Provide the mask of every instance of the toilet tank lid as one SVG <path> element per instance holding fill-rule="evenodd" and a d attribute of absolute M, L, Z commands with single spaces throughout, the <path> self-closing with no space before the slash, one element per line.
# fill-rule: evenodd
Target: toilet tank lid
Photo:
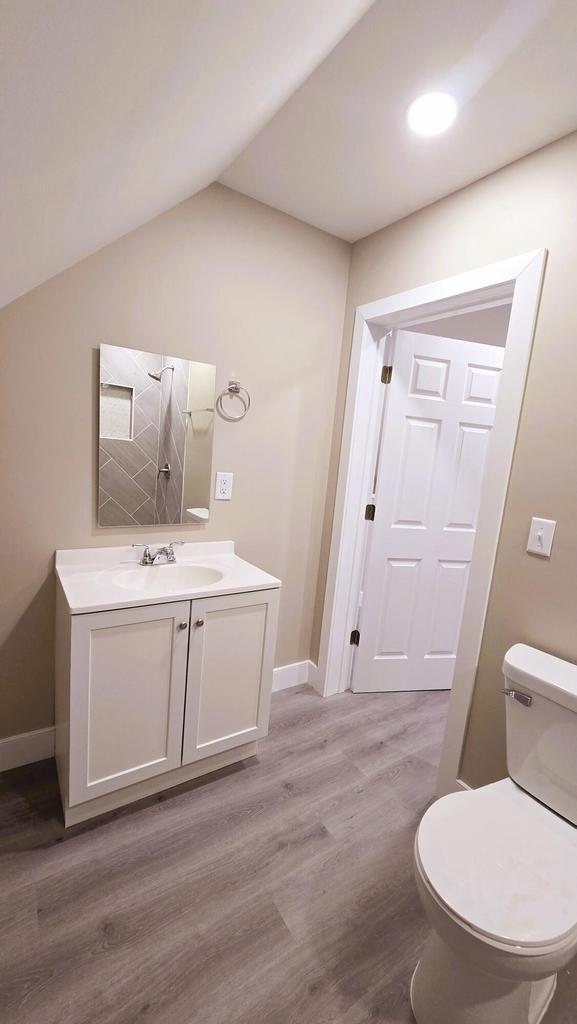
<path fill-rule="evenodd" d="M 563 660 L 524 644 L 516 644 L 506 652 L 503 665 L 503 672 L 507 680 L 573 711 L 577 712 L 577 665 Z"/>

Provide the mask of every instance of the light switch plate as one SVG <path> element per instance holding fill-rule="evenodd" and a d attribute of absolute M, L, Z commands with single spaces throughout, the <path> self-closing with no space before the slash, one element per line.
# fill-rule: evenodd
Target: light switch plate
<path fill-rule="evenodd" d="M 233 473 L 227 472 L 216 472 L 214 499 L 219 500 L 229 500 L 232 498 L 233 478 Z"/>
<path fill-rule="evenodd" d="M 531 522 L 527 546 L 527 552 L 545 557 L 550 557 L 556 525 L 556 521 L 534 517 Z"/>

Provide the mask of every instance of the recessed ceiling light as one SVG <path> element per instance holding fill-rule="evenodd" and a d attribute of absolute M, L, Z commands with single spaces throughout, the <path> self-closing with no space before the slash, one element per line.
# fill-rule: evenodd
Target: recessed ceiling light
<path fill-rule="evenodd" d="M 454 98 L 448 94 L 439 92 L 426 94 L 416 99 L 410 106 L 407 113 L 408 124 L 415 133 L 426 136 L 433 136 L 441 133 L 450 127 L 457 115 L 457 104 Z"/>

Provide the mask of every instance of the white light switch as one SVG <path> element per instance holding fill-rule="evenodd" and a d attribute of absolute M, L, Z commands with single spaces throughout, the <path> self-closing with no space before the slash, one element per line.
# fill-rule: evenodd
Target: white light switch
<path fill-rule="evenodd" d="M 225 472 L 216 472 L 215 487 L 214 497 L 218 500 L 229 500 L 232 498 L 233 478 L 233 473 Z"/>
<path fill-rule="evenodd" d="M 527 546 L 528 552 L 540 555 L 544 557 L 550 557 L 555 529 L 556 527 L 556 521 L 539 518 L 532 518 Z"/>

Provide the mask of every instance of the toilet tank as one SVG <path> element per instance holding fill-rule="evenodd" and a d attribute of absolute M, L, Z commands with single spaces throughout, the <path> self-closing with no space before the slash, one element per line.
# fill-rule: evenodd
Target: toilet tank
<path fill-rule="evenodd" d="M 509 775 L 518 785 L 554 811 L 577 825 L 577 666 L 525 645 L 517 644 L 506 653 L 503 666 L 506 694 L 507 765 Z"/>

